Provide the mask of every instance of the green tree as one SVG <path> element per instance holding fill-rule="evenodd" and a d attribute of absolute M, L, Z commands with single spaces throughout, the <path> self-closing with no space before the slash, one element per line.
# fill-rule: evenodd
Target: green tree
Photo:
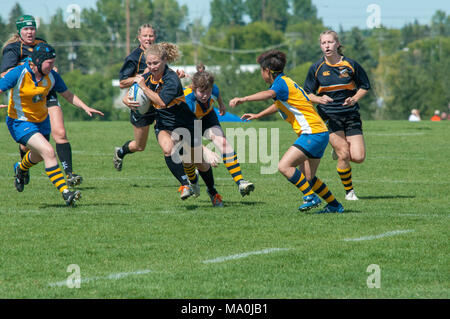
<path fill-rule="evenodd" d="M 216 28 L 232 26 L 239 25 L 245 25 L 243 17 L 245 12 L 245 6 L 242 0 L 213 0 L 210 5 L 210 12 L 211 18 L 210 27 Z"/>
<path fill-rule="evenodd" d="M 252 22 L 262 21 L 270 24 L 274 26 L 276 30 L 285 31 L 288 24 L 289 16 L 289 11 L 288 13 L 289 5 L 288 0 L 246 0 L 245 3 L 247 8 L 247 12 Z"/>
<path fill-rule="evenodd" d="M 315 21 L 319 20 L 317 17 L 317 9 L 315 5 L 313 5 L 311 0 L 290 0 L 292 6 L 293 12 L 290 23 L 294 24 L 302 22 L 306 20 L 311 21 Z"/>

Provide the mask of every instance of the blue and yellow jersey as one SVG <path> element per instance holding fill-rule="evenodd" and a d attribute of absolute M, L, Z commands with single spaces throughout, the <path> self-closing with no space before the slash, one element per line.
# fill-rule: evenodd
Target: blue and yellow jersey
<path fill-rule="evenodd" d="M 312 93 L 319 96 L 326 95 L 332 98 L 333 102 L 324 105 L 318 104 L 318 109 L 328 114 L 343 114 L 360 110 L 358 103 L 352 106 L 343 106 L 344 101 L 355 94 L 359 88 L 370 90 L 370 83 L 366 73 L 362 67 L 355 61 L 344 56 L 341 61 L 334 65 L 330 64 L 323 58 L 312 65 L 309 70 L 304 85 L 304 89 L 307 94 Z"/>
<path fill-rule="evenodd" d="M 49 74 L 45 76 L 37 83 L 35 76 L 27 61 L 24 65 L 17 66 L 0 79 L 0 90 L 4 92 L 9 90 L 8 115 L 10 118 L 37 123 L 45 120 L 48 114 L 48 110 L 46 105 L 48 92 L 49 93 L 53 87 L 59 93 L 66 91 L 67 87 L 58 73 L 52 70 Z"/>
<path fill-rule="evenodd" d="M 217 85 L 213 84 L 212 95 L 205 105 L 199 101 L 198 101 L 193 90 L 189 87 L 184 89 L 184 93 L 186 100 L 186 102 L 190 109 L 195 115 L 197 119 L 201 119 L 212 111 L 214 107 L 214 104 L 218 105 L 217 101 L 220 93 Z"/>
<path fill-rule="evenodd" d="M 293 129 L 298 136 L 302 134 L 311 134 L 327 132 L 328 130 L 325 124 L 314 108 L 306 94 L 301 87 L 290 78 L 283 73 L 280 73 L 274 81 L 269 89 L 275 91 L 276 95 L 274 99 L 281 117 L 292 125 Z"/>

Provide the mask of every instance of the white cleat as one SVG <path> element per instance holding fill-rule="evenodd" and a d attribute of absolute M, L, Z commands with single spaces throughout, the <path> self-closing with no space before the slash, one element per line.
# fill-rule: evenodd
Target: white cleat
<path fill-rule="evenodd" d="M 253 183 L 250 182 L 245 180 L 241 180 L 241 181 L 239 185 L 239 189 L 240 193 L 243 197 L 250 194 L 250 192 L 254 191 L 255 187 Z"/>
<path fill-rule="evenodd" d="M 345 197 L 346 200 L 353 201 L 359 200 L 354 191 L 355 190 L 352 190 L 346 194 Z"/>

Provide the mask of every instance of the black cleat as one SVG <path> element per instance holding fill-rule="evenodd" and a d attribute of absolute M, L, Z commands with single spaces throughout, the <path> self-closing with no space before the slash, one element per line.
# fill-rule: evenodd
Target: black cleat
<path fill-rule="evenodd" d="M 14 185 L 18 192 L 22 192 L 24 189 L 24 185 L 25 185 L 23 173 L 24 173 L 20 168 L 20 162 L 16 162 L 14 165 L 14 174 L 15 172 L 14 181 Z"/>
<path fill-rule="evenodd" d="M 80 199 L 81 197 L 81 193 L 79 190 L 73 191 L 71 191 L 67 189 L 62 194 L 67 206 L 74 206 L 76 201 Z"/>
<path fill-rule="evenodd" d="M 82 183 L 83 179 L 81 176 L 74 173 L 69 173 L 67 176 L 67 184 L 71 187 L 79 185 Z"/>

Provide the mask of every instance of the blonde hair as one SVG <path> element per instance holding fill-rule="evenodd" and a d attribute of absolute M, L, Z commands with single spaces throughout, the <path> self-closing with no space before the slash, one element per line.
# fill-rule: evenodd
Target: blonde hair
<path fill-rule="evenodd" d="M 174 44 L 166 42 L 161 42 L 163 43 L 152 44 L 149 46 L 145 52 L 145 56 L 151 55 L 155 55 L 168 62 L 169 63 L 176 61 L 181 55 L 179 51 L 178 46 Z"/>
<path fill-rule="evenodd" d="M 3 49 L 8 45 L 15 42 L 20 41 L 20 37 L 19 34 L 15 33 L 16 34 L 11 34 L 9 39 L 5 42 L 2 49 Z"/>
<path fill-rule="evenodd" d="M 338 54 L 343 55 L 342 49 L 343 51 L 343 45 L 340 43 L 338 35 L 335 31 L 331 30 L 326 30 L 321 33 L 319 37 L 319 44 L 321 43 L 321 39 L 323 35 L 332 35 L 335 41 L 339 43 L 339 47 L 337 49 Z"/>

